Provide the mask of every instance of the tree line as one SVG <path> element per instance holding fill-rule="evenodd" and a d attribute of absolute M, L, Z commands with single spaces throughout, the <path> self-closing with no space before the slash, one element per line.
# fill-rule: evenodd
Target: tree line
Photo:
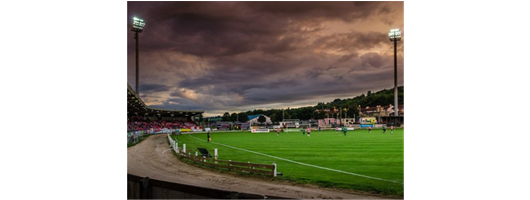
<path fill-rule="evenodd" d="M 245 122 L 249 120 L 248 117 L 250 115 L 263 114 L 270 117 L 273 122 L 279 122 L 285 119 L 298 119 L 302 120 L 317 119 L 322 119 L 328 117 L 337 117 L 337 113 L 340 113 L 340 109 L 342 109 L 342 113 L 341 117 L 353 118 L 355 115 L 358 119 L 359 113 L 358 106 L 365 107 L 373 107 L 379 105 L 384 106 L 394 104 L 394 91 L 392 87 L 391 89 L 385 89 L 374 93 L 370 91 L 367 91 L 366 96 L 364 93 L 352 98 L 342 99 L 338 98 L 330 102 L 320 102 L 313 106 L 294 108 L 288 108 L 284 110 L 280 109 L 272 109 L 268 110 L 256 109 L 255 110 L 237 113 L 231 113 L 225 112 L 221 117 L 220 115 L 222 121 Z M 403 106 L 404 100 L 404 86 L 398 87 L 398 104 Z M 325 110 L 330 110 L 330 112 L 326 112 Z"/>

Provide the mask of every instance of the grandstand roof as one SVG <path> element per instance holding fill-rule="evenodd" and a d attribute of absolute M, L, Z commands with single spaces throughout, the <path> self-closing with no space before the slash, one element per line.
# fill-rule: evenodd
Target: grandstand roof
<path fill-rule="evenodd" d="M 127 114 L 133 116 L 137 115 L 140 116 L 155 116 L 159 115 L 162 117 L 189 117 L 204 113 L 204 110 L 200 111 L 201 110 L 173 110 L 163 109 L 151 108 L 147 106 L 132 88 L 128 83 L 127 86 Z"/>
<path fill-rule="evenodd" d="M 260 116 L 264 114 L 257 114 L 255 115 L 248 115 L 248 119 L 251 120 Z"/>

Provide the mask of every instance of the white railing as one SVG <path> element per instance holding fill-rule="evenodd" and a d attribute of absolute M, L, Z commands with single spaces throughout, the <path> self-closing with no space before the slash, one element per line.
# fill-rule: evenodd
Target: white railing
<path fill-rule="evenodd" d="M 182 153 L 178 146 L 178 140 L 171 137 L 169 133 L 167 136 L 170 144 L 170 148 L 182 157 L 204 165 L 220 168 L 224 168 L 230 170 L 250 172 L 254 173 L 270 175 L 275 177 L 277 173 L 277 167 L 276 163 L 271 164 L 273 165 L 260 164 L 237 162 L 229 160 L 230 161 L 222 160 L 218 160 L 218 153 L 217 149 L 214 149 L 214 158 L 209 158 L 198 156 L 196 151 L 194 156 L 190 153 L 192 152 L 186 153 L 186 144 L 182 144 Z"/>
<path fill-rule="evenodd" d="M 174 141 L 170 136 L 170 134 L 166 135 L 168 136 L 168 141 L 169 139 L 170 146 L 173 150 L 174 151 L 177 153 L 179 153 L 178 142 L 179 141 L 175 139 Z"/>

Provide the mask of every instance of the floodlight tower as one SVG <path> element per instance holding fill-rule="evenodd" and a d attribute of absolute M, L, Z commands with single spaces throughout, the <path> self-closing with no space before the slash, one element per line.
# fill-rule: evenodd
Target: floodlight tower
<path fill-rule="evenodd" d="M 136 18 L 138 17 L 133 17 L 133 27 L 131 31 L 135 32 L 136 46 L 136 92 L 139 96 L 140 95 L 139 90 L 139 33 L 141 33 L 145 24 L 143 20 L 144 19 Z"/>
<path fill-rule="evenodd" d="M 391 29 L 389 32 L 389 39 L 394 42 L 394 116 L 398 116 L 399 115 L 398 110 L 398 95 L 397 76 L 397 41 L 400 41 L 401 39 L 401 33 L 400 29 Z"/>

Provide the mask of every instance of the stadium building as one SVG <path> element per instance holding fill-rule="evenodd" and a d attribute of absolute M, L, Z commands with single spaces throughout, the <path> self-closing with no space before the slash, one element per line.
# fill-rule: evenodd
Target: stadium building
<path fill-rule="evenodd" d="M 127 107 L 128 131 L 139 130 L 151 130 L 155 132 L 165 128 L 169 129 L 186 128 L 197 128 L 198 117 L 202 115 L 205 111 L 195 110 L 174 110 L 150 108 L 150 107 L 146 105 L 128 83 L 127 85 Z"/>
<path fill-rule="evenodd" d="M 270 117 L 267 116 L 262 114 L 257 114 L 255 115 L 248 115 L 248 117 L 249 121 L 247 121 L 251 124 L 260 124 L 260 122 L 258 120 L 259 116 L 264 116 L 266 120 L 265 124 L 272 124 L 272 122 L 270 118 Z"/>

